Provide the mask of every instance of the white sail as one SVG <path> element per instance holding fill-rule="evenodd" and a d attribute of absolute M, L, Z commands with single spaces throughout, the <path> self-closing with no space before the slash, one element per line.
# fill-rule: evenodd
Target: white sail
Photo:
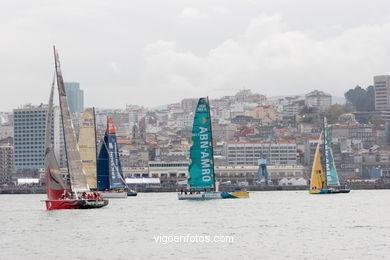
<path fill-rule="evenodd" d="M 60 65 L 58 54 L 54 46 L 55 65 L 60 104 L 63 127 L 65 146 L 69 175 L 70 175 L 71 187 L 72 191 L 77 192 L 89 191 L 89 189 L 85 173 L 82 166 L 79 149 L 77 142 L 75 133 L 70 113 L 61 70 Z"/>
<path fill-rule="evenodd" d="M 81 121 L 80 131 L 79 136 L 79 142 L 80 154 L 84 170 L 85 171 L 89 188 L 93 189 L 97 189 L 96 156 L 96 138 L 95 123 L 94 108 L 87 108 L 83 113 Z"/>

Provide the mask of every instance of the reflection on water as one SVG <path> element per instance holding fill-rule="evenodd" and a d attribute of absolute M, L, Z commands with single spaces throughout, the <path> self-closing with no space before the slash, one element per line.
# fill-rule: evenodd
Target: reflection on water
<path fill-rule="evenodd" d="M 108 207 L 100 209 L 46 211 L 42 200 L 46 197 L 42 195 L 1 195 L 0 224 L 0 259 L 79 259 L 128 259 L 132 258 L 145 259 L 224 259 L 279 259 L 283 258 L 304 259 L 387 258 L 390 253 L 390 190 L 378 190 L 376 191 L 353 191 L 349 194 L 310 195 L 305 191 L 287 191 L 251 192 L 251 199 L 200 201 L 178 201 L 176 193 L 142 193 L 137 197 L 130 197 L 126 199 L 111 199 Z M 234 238 L 233 242 L 222 242 L 218 243 L 186 241 L 173 241 L 174 236 L 181 237 L 210 237 L 221 236 Z M 168 243 L 155 242 L 158 236 L 165 238 L 169 236 L 172 241 Z"/>

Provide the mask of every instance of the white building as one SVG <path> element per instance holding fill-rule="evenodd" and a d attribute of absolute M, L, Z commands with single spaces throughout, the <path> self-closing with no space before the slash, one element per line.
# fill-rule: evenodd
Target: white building
<path fill-rule="evenodd" d="M 182 180 L 188 178 L 188 162 L 184 161 L 178 162 L 165 162 L 156 161 L 152 162 L 149 162 L 149 167 L 122 167 L 126 178 L 174 178 Z M 215 171 L 218 181 L 222 182 L 230 180 L 252 180 L 257 179 L 258 166 L 216 166 Z M 305 174 L 305 167 L 300 165 L 271 165 L 267 167 L 270 179 L 274 179 L 276 180 L 287 177 L 288 178 L 304 178 Z"/>
<path fill-rule="evenodd" d="M 379 76 L 374 76 L 374 80 L 375 100 L 375 110 L 390 110 L 390 75 L 377 75 Z"/>
<path fill-rule="evenodd" d="M 265 142 L 229 142 L 227 145 L 227 156 L 229 165 L 256 165 L 262 154 L 265 154 L 267 157 L 270 165 L 297 165 L 297 148 L 296 143 L 284 141 L 285 142 L 277 142 L 273 143 Z"/>
<path fill-rule="evenodd" d="M 302 177 L 298 177 L 300 178 L 283 178 L 279 180 L 279 185 L 282 186 L 306 186 L 308 185 L 308 181 L 304 178 Z"/>
<path fill-rule="evenodd" d="M 327 94 L 322 91 L 315 90 L 305 95 L 305 105 L 310 107 L 314 107 L 320 110 L 320 111 L 324 111 L 331 106 L 332 102 L 332 96 L 329 94 Z"/>

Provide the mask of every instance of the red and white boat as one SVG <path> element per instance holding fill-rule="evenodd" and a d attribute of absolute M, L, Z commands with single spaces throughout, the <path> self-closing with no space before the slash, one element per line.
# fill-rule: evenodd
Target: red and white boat
<path fill-rule="evenodd" d="M 46 131 L 45 146 L 45 170 L 46 190 L 48 199 L 45 201 L 47 210 L 62 209 L 81 209 L 100 208 L 108 205 L 108 200 L 102 198 L 96 194 L 92 193 L 89 188 L 84 170 L 81 163 L 80 154 L 72 122 L 65 90 L 57 52 L 54 47 L 55 64 L 62 123 L 67 161 L 70 182 L 67 186 L 63 179 L 58 163 L 56 159 L 51 141 L 53 107 L 54 85 L 54 79 L 52 85 L 49 103 Z"/>

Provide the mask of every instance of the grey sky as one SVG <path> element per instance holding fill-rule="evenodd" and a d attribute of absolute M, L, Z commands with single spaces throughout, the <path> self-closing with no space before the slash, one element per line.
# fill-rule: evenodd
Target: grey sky
<path fill-rule="evenodd" d="M 130 1 L 86 0 L 55 1 L 51 0 L 2 0 L 0 4 L 0 64 L 1 94 L 0 111 L 9 111 L 21 104 L 47 102 L 53 70 L 52 44 L 56 45 L 59 51 L 65 81 L 79 81 L 85 92 L 85 105 L 119 109 L 127 104 L 154 106 L 179 101 L 183 98 L 204 96 L 217 97 L 235 93 L 237 89 L 248 88 L 268 96 L 299 94 L 318 89 L 341 97 L 347 89 L 358 84 L 364 86 L 371 84 L 373 75 L 389 73 L 390 55 L 390 2 L 385 0 L 360 1 L 356 0 L 229 0 L 199 0 L 195 1 L 177 0 L 134 0 Z"/>

